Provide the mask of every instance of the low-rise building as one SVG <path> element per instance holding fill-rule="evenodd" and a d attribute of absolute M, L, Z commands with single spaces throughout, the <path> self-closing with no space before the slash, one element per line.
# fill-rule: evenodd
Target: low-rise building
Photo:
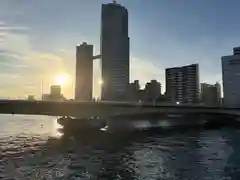
<path fill-rule="evenodd" d="M 201 103 L 203 103 L 205 105 L 213 106 L 217 106 L 221 105 L 221 91 L 220 84 L 218 83 L 214 84 L 214 85 L 203 83 L 201 85 Z"/>

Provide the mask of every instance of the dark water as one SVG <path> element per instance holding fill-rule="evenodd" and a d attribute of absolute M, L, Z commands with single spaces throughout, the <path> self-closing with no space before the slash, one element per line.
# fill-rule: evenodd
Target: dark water
<path fill-rule="evenodd" d="M 132 134 L 128 136 L 119 137 L 107 136 L 99 136 L 87 141 L 88 137 L 77 139 L 72 138 L 68 139 L 61 137 L 57 132 L 57 126 L 56 119 L 52 117 L 0 115 L 0 179 L 20 179 L 24 180 L 43 179 L 107 179 L 111 180 L 124 179 L 144 179 L 148 180 L 173 179 L 214 179 L 218 180 L 227 179 L 240 179 L 240 131 L 236 129 L 226 129 L 206 131 L 187 130 L 184 132 L 172 132 L 140 134 Z"/>

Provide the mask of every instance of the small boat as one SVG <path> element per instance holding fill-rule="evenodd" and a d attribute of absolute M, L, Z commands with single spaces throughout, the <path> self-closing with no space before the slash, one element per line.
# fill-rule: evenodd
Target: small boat
<path fill-rule="evenodd" d="M 57 121 L 62 127 L 63 125 L 63 132 L 67 131 L 68 132 L 83 132 L 96 131 L 100 131 L 100 129 L 106 126 L 106 122 L 104 120 L 97 118 L 75 118 L 67 116 L 63 116 L 65 117 L 58 118 Z"/>

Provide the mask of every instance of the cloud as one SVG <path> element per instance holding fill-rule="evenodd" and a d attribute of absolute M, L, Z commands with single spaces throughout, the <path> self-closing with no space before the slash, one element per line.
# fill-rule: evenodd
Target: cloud
<path fill-rule="evenodd" d="M 70 59 L 71 57 L 70 53 L 66 52 L 50 53 L 52 52 L 44 52 L 34 49 L 32 44 L 30 40 L 30 34 L 28 34 L 29 28 L 21 27 L 11 27 L 0 21 L 0 79 L 1 77 L 0 85 L 1 89 L 0 93 L 0 97 L 20 97 L 26 97 L 27 94 L 32 94 L 36 95 L 40 98 L 41 90 L 41 81 L 44 81 L 44 92 L 49 92 L 49 85 L 55 83 L 55 75 L 62 73 L 68 73 L 72 77 L 72 64 Z M 72 84 L 63 88 L 67 96 L 72 96 Z M 73 84 L 73 80 L 72 79 L 70 83 Z"/>
<path fill-rule="evenodd" d="M 26 34 L 30 32 L 30 28 L 29 27 L 21 26 L 11 26 L 6 24 L 5 22 L 1 21 L 0 22 L 0 44 L 1 46 L 4 42 L 8 41 L 7 40 L 9 34 L 10 36 L 14 34 Z"/>
<path fill-rule="evenodd" d="M 14 27 L 8 26 L 7 26 L 3 24 L 1 25 L 0 23 L 0 32 L 4 32 L 15 33 L 26 33 L 26 31 L 30 31 L 31 30 L 27 27 L 23 27 L 19 26 L 20 27 L 14 26 L 16 27 L 12 26 Z"/>

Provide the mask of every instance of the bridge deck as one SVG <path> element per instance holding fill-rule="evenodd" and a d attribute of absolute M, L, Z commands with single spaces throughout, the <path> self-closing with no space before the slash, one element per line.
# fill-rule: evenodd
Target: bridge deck
<path fill-rule="evenodd" d="M 106 117 L 114 115 L 125 114 L 148 113 L 164 112 L 167 113 L 190 113 L 194 112 L 199 113 L 212 113 L 235 114 L 239 114 L 240 110 L 239 108 L 232 108 L 218 107 L 195 105 L 183 105 L 161 104 L 146 104 L 123 102 L 122 103 L 116 102 L 87 102 L 65 101 L 37 101 L 15 100 L 2 100 L 0 103 L 0 114 L 26 114 L 43 115 L 62 116 L 66 115 L 73 116 L 86 117 L 95 116 Z"/>

